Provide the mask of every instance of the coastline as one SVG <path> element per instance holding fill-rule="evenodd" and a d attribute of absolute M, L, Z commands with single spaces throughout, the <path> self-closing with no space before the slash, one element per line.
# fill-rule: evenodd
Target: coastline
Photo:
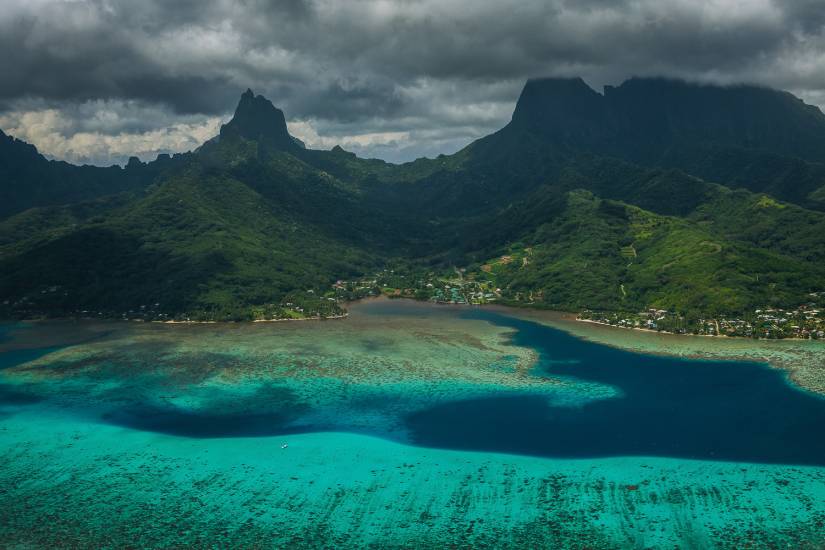
<path fill-rule="evenodd" d="M 735 339 L 749 341 L 814 341 L 815 339 L 811 338 L 787 337 L 771 339 L 769 338 L 755 338 L 743 336 L 733 336 L 725 334 L 698 334 L 678 333 L 669 331 L 648 329 L 640 327 L 613 325 L 595 320 L 576 317 L 575 320 L 578 322 L 590 323 L 602 326 L 613 328 L 651 333 L 656 334 L 664 334 L 679 337 L 697 337 L 729 339 Z"/>
<path fill-rule="evenodd" d="M 319 321 L 345 319 L 350 315 L 346 312 L 342 314 L 330 316 L 317 316 L 298 318 L 264 319 L 259 319 L 239 321 L 207 320 L 149 320 L 137 318 L 131 319 L 96 317 L 57 317 L 22 319 L 0 319 L 1 323 L 28 323 L 61 322 L 95 322 L 106 323 L 111 322 L 144 323 L 178 325 L 195 325 L 218 324 L 224 323 L 228 324 L 235 323 L 239 324 L 246 323 L 264 323 L 298 321 Z"/>
<path fill-rule="evenodd" d="M 785 337 L 776 339 L 735 336 L 724 334 L 698 334 L 678 333 L 632 326 L 613 325 L 595 320 L 578 318 L 578 313 L 536 308 L 526 306 L 522 307 L 495 303 L 483 304 L 464 304 L 442 303 L 419 300 L 408 297 L 391 297 L 384 295 L 370 296 L 346 301 L 341 303 L 346 307 L 372 301 L 399 300 L 416 303 L 459 308 L 470 307 L 501 309 L 512 314 L 519 312 L 533 312 L 546 314 L 567 320 L 590 324 L 613 329 L 621 329 L 635 332 L 691 338 L 698 337 L 725 340 L 736 340 L 752 342 L 765 341 L 777 342 L 782 341 L 793 341 L 798 342 L 815 341 L 811 338 Z M 300 321 L 314 321 L 339 320 L 348 318 L 350 313 L 346 310 L 339 315 L 292 318 L 240 320 L 170 320 L 112 317 L 49 317 L 21 319 L 10 318 L 0 319 L 0 322 L 10 323 L 19 322 L 25 323 L 60 322 L 136 322 L 177 325 L 190 325 L 232 323 L 266 323 Z"/>
<path fill-rule="evenodd" d="M 342 305 L 355 311 L 361 304 L 377 301 L 401 300 L 424 307 L 443 306 L 451 310 L 476 307 L 501 312 L 514 317 L 547 325 L 586 340 L 632 352 L 690 359 L 705 359 L 760 362 L 787 372 L 788 383 L 819 396 L 825 396 L 825 341 L 796 338 L 788 338 L 771 340 L 740 337 L 684 334 L 678 334 L 634 327 L 621 327 L 584 319 L 578 319 L 576 313 L 494 304 L 473 305 L 469 304 L 438 304 L 405 298 L 390 298 L 386 296 L 372 296 L 346 302 Z M 258 323 L 278 323 L 288 321 L 308 321 L 345 320 L 350 317 L 350 311 L 343 314 L 327 317 L 311 317 L 296 319 L 265 319 L 250 321 L 156 321 L 131 320 L 157 326 L 168 325 L 238 325 Z M 64 319 L 37 319 L 24 322 L 61 324 L 71 332 L 77 332 L 67 328 L 78 321 L 96 333 L 104 333 L 112 326 L 107 324 L 116 321 L 126 324 L 124 319 L 68 318 Z M 87 330 L 67 338 L 71 341 L 88 338 Z M 61 341 L 65 338 L 55 334 L 55 341 Z"/>
<path fill-rule="evenodd" d="M 620 327 L 578 318 L 578 313 L 494 304 L 473 305 L 469 304 L 436 304 L 404 298 L 392 298 L 425 305 L 476 308 L 483 308 L 552 327 L 585 340 L 632 352 L 688 359 L 709 360 L 746 361 L 762 363 L 785 372 L 789 384 L 825 399 L 825 341 L 795 338 L 775 339 L 756 339 L 741 337 L 681 334 L 630 327 Z M 381 296 L 350 302 L 354 305 L 365 300 L 391 300 L 387 297 Z"/>
<path fill-rule="evenodd" d="M 686 334 L 680 334 L 664 331 L 660 331 L 638 327 L 631 327 L 625 326 L 611 325 L 607 323 L 603 323 L 595 320 L 589 319 L 582 319 L 576 316 L 575 321 L 595 324 L 605 326 L 624 329 L 630 330 L 634 330 L 651 333 L 658 333 L 671 334 L 677 336 L 686 336 Z M 705 334 L 700 336 L 706 336 Z"/>
<path fill-rule="evenodd" d="M 256 319 L 249 321 L 218 321 L 214 320 L 198 321 L 193 321 L 189 320 L 185 321 L 172 320 L 162 321 L 156 320 L 148 322 L 154 323 L 167 324 L 182 324 L 187 325 L 208 324 L 231 323 L 273 323 L 282 322 L 305 321 L 319 321 L 343 319 L 347 318 L 349 314 L 346 312 L 340 315 L 328 316 L 317 316 L 297 318 L 263 319 Z M 139 322 L 142 320 L 128 320 L 131 321 Z"/>
<path fill-rule="evenodd" d="M 324 316 L 317 316 L 301 318 L 268 319 L 257 319 L 250 322 L 254 323 L 272 323 L 279 322 L 302 321 L 318 321 L 333 320 L 344 319 L 349 316 L 348 312 L 342 313 L 344 314 L 322 317 Z"/>
<path fill-rule="evenodd" d="M 788 383 L 825 399 L 825 341 L 793 338 L 771 340 L 739 337 L 719 337 L 707 335 L 679 334 L 614 326 L 601 323 L 577 319 L 575 314 L 545 310 L 530 310 L 505 306 L 492 306 L 511 315 L 527 320 L 544 324 L 586 340 L 632 352 L 700 360 L 721 360 L 758 362 L 786 372 Z"/>

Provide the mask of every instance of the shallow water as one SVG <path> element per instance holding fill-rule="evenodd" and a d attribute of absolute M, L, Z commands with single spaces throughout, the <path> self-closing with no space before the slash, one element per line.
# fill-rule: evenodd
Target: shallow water
<path fill-rule="evenodd" d="M 825 448 L 820 428 L 825 424 L 825 400 L 788 385 L 782 372 L 757 363 L 674 359 L 631 353 L 581 340 L 556 329 L 487 310 L 379 301 L 356 305 L 348 321 L 241 325 L 169 326 L 117 323 L 14 326 L 0 344 L 0 473 L 0 542 L 5 546 L 195 545 L 208 543 L 275 546 L 448 545 L 639 547 L 735 547 L 773 544 L 818 547 L 825 544 Z"/>

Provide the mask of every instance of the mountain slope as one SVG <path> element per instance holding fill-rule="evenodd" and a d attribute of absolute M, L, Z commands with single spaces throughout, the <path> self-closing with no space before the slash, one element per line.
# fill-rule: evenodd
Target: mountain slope
<path fill-rule="evenodd" d="M 752 86 L 721 87 L 696 85 L 673 80 L 636 78 L 615 87 L 606 86 L 603 95 L 596 93 L 580 79 L 541 79 L 528 82 L 519 99 L 511 122 L 500 134 L 507 140 L 523 133 L 535 134 L 561 147 L 615 157 L 646 166 L 676 168 L 705 179 L 771 194 L 807 206 L 822 206 L 811 195 L 825 183 L 825 117 L 818 108 L 806 104 L 788 93 Z"/>
<path fill-rule="evenodd" d="M 804 295 L 825 283 L 825 266 L 820 262 L 801 259 L 791 251 L 781 252 L 782 247 L 758 247 L 720 232 L 714 223 L 657 214 L 621 202 L 600 198 L 585 190 L 575 190 L 541 203 L 539 199 L 520 208 L 517 217 L 529 216 L 530 205 L 539 205 L 542 212 L 552 211 L 536 229 L 517 236 L 511 244 L 497 250 L 502 259 L 491 255 L 475 263 L 470 276 L 492 280 L 507 300 L 562 310 L 596 309 L 637 310 L 654 307 L 698 314 L 737 313 L 765 306 L 795 307 Z"/>
<path fill-rule="evenodd" d="M 0 220 L 0 302 L 6 316 L 84 314 L 155 318 L 248 319 L 337 313 L 338 305 L 324 297 L 336 280 L 370 274 L 390 263 L 407 269 L 452 272 L 454 267 L 466 267 L 469 276 L 492 280 L 509 302 L 572 310 L 666 308 L 698 315 L 743 311 L 767 305 L 795 307 L 811 293 L 825 290 L 825 213 L 816 210 L 824 181 L 819 149 L 825 138 L 822 114 L 787 94 L 749 87 L 713 88 L 654 80 L 635 80 L 599 95 L 580 80 L 529 81 L 508 126 L 453 155 L 396 165 L 360 158 L 337 147 L 330 151 L 307 150 L 287 132 L 284 114 L 263 97 L 244 92 L 232 120 L 196 152 L 145 164 L 133 162 L 125 169 L 78 167 L 47 161 L 19 141 L 4 163 L 14 175 L 1 188 L 18 202 L 7 211 L 43 204 Z M 21 182 L 39 171 L 51 174 L 34 194 L 21 194 Z M 115 174 L 114 184 L 102 185 L 105 174 Z"/>
<path fill-rule="evenodd" d="M 308 290 L 327 288 L 337 277 L 351 275 L 372 265 L 369 255 L 334 239 L 321 230 L 281 214 L 257 192 L 233 178 L 203 174 L 194 170 L 161 185 L 156 191 L 98 220 L 85 222 L 70 231 L 28 246 L 15 254 L 8 245 L 0 250 L 12 257 L 2 262 L 4 274 L 0 278 L 0 295 L 12 300 L 16 310 L 30 314 L 53 313 L 66 315 L 85 310 L 101 312 L 108 316 L 149 312 L 173 317 L 181 311 L 198 318 L 249 318 L 251 304 L 271 314 L 284 307 L 285 301 L 307 303 L 307 308 L 321 312 L 329 309 L 315 296 L 305 296 Z M 287 298 L 293 292 L 300 296 Z"/>

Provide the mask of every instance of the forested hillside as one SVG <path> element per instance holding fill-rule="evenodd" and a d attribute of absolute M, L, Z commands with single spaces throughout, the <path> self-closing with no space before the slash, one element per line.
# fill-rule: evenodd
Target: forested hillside
<path fill-rule="evenodd" d="M 336 314 L 341 308 L 329 292 L 335 280 L 368 276 L 390 264 L 413 273 L 463 270 L 471 276 L 492 281 L 507 301 L 565 310 L 655 308 L 707 314 L 744 311 L 767 305 L 795 307 L 813 292 L 825 291 L 825 168 L 825 115 L 787 93 L 752 87 L 720 88 L 653 79 L 635 79 L 599 95 L 580 80 L 547 79 L 527 82 L 509 125 L 452 155 L 397 165 L 359 158 L 337 147 L 329 151 L 309 150 L 288 134 L 284 114 L 263 97 L 244 92 L 232 120 L 197 151 L 119 168 L 78 167 L 45 159 L 31 146 L 2 134 L 0 147 L 0 299 L 4 316 L 79 315 L 157 318 L 240 319 Z"/>

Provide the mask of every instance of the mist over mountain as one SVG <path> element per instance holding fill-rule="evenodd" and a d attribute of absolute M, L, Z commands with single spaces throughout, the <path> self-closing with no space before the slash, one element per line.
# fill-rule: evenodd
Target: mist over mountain
<path fill-rule="evenodd" d="M 633 79 L 598 94 L 580 79 L 528 80 L 507 126 L 454 154 L 397 165 L 360 158 L 338 146 L 328 151 L 307 149 L 288 132 L 283 111 L 250 90 L 242 94 L 234 115 L 217 136 L 193 152 L 143 163 L 133 158 L 125 168 L 80 167 L 44 159 L 31 145 L 0 134 L 0 197 L 0 297 L 7 314 L 16 316 L 97 314 L 116 317 L 150 308 L 153 315 L 244 319 L 266 315 L 298 300 L 321 313 L 332 311 L 327 295 L 335 280 L 370 276 L 388 266 L 414 280 L 424 273 L 463 269 L 467 277 L 488 278 L 500 289 L 502 302 L 568 310 L 587 308 L 622 310 L 657 307 L 695 314 L 742 311 L 765 305 L 797 305 L 825 287 L 825 115 L 788 93 L 752 86 L 717 87 L 662 79 Z M 496 262 L 517 254 L 522 262 Z"/>

